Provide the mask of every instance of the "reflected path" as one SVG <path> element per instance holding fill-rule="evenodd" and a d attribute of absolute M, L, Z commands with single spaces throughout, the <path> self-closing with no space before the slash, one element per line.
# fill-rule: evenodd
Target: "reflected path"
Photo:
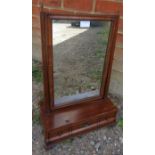
<path fill-rule="evenodd" d="M 54 45 L 53 49 L 54 59 L 54 87 L 55 105 L 58 106 L 72 101 L 76 101 L 95 96 L 99 96 L 100 88 L 101 84 L 103 67 L 105 54 L 106 54 L 106 50 L 108 39 L 110 27 L 110 22 L 102 22 L 102 26 L 98 26 L 86 28 L 81 28 L 78 26 L 72 26 L 72 21 L 61 21 L 59 24 L 59 20 L 53 23 L 53 41 Z"/>

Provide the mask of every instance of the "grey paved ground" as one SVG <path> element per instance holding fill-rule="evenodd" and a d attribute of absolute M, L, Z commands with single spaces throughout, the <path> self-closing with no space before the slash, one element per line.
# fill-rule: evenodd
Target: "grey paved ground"
<path fill-rule="evenodd" d="M 32 151 L 33 155 L 123 155 L 123 151 L 122 149 L 123 145 L 122 132 L 122 128 L 117 125 L 117 124 L 113 126 L 107 127 L 102 128 L 88 133 L 84 135 L 68 139 L 62 142 L 55 145 L 54 148 L 48 151 L 47 152 L 44 148 L 44 143 L 42 131 L 42 127 L 41 127 L 40 123 L 33 123 L 32 140 L 33 149 Z M 36 113 L 36 109 L 38 108 L 37 104 L 40 99 L 41 99 L 42 93 L 42 84 L 39 84 L 33 81 L 33 109 Z M 119 109 L 118 118 L 122 117 L 122 100 L 118 98 L 111 95 L 111 99 L 112 99 Z"/>

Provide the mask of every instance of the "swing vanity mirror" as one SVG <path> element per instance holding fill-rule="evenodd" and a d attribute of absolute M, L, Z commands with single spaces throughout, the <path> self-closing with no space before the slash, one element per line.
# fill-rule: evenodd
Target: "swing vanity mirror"
<path fill-rule="evenodd" d="M 43 123 L 46 147 L 50 147 L 54 143 L 58 142 L 66 138 L 86 132 L 94 129 L 100 127 L 114 123 L 116 119 L 117 108 L 113 104 L 107 96 L 114 52 L 118 25 L 119 15 L 94 15 L 60 14 L 41 12 L 41 25 L 42 47 L 43 72 L 44 82 L 44 100 L 41 106 L 41 119 Z"/>

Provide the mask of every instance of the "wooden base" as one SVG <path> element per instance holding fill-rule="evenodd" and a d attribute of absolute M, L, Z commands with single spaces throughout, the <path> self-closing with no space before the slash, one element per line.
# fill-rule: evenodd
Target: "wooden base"
<path fill-rule="evenodd" d="M 80 105 L 76 105 L 66 108 L 54 110 L 47 114 L 45 110 L 44 104 L 41 104 L 41 118 L 44 130 L 44 132 L 46 148 L 49 149 L 53 144 L 70 137 L 85 133 L 86 132 L 108 125 L 115 123 L 116 119 L 117 108 L 116 108 L 108 98 L 106 98 L 106 99 L 88 103 L 86 104 Z"/>

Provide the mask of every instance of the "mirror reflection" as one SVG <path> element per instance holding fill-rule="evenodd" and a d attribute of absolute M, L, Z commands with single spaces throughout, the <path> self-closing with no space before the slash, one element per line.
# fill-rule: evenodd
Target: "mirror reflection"
<path fill-rule="evenodd" d="M 110 28 L 110 21 L 93 21 L 71 20 L 53 20 L 52 23 L 53 35 L 52 33 L 53 39 L 53 50 L 54 72 L 54 101 L 55 106 L 58 106 L 89 98 L 93 98 L 94 97 L 99 96 L 102 78 L 102 74 L 104 65 L 104 62 L 108 40 Z"/>

